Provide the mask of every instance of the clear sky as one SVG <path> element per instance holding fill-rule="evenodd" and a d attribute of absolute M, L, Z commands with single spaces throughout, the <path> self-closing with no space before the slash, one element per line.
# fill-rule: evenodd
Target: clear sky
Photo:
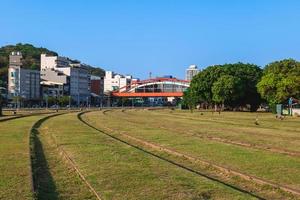
<path fill-rule="evenodd" d="M 140 78 L 147 78 L 150 71 L 155 76 L 170 74 L 183 79 L 187 65 L 194 64 L 201 68 L 211 65 L 235 62 L 239 61 L 253 63 L 263 66 L 272 61 L 285 58 L 292 58 L 300 60 L 300 0 L 294 0 L 142 0 L 53 0 L 49 1 L 31 0 L 1 0 L 0 5 L 0 45 L 14 44 L 19 42 L 42 46 L 58 52 L 61 55 L 80 60 L 86 63 L 125 74 L 130 74 Z"/>

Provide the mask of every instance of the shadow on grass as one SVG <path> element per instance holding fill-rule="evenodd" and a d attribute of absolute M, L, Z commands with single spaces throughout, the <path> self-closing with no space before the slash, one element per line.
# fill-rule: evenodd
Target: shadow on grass
<path fill-rule="evenodd" d="M 31 148 L 30 147 L 31 153 L 32 174 L 33 182 L 33 189 L 35 193 L 35 199 L 48 199 L 55 200 L 59 199 L 59 197 L 55 183 L 50 171 L 46 157 L 44 151 L 43 145 L 38 136 L 40 134 L 38 130 L 38 129 L 44 122 L 50 118 L 63 114 L 64 113 L 59 113 L 61 114 L 57 114 L 49 116 L 48 116 L 37 121 L 33 126 L 31 130 L 30 144 Z"/>

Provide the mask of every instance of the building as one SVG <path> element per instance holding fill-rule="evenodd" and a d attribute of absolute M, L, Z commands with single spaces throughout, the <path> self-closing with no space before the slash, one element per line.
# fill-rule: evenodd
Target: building
<path fill-rule="evenodd" d="M 41 72 L 44 69 L 49 69 L 47 68 L 54 69 L 68 67 L 70 62 L 70 61 L 67 57 L 55 56 L 49 56 L 45 54 L 41 54 Z"/>
<path fill-rule="evenodd" d="M 43 96 L 47 96 L 58 97 L 66 95 L 69 95 L 69 77 L 61 72 L 57 70 L 49 68 L 45 68 L 41 70 L 41 80 L 42 92 Z"/>
<path fill-rule="evenodd" d="M 186 78 L 184 78 L 188 81 L 191 81 L 193 77 L 199 73 L 199 71 L 196 65 L 190 65 L 186 70 Z"/>
<path fill-rule="evenodd" d="M 20 97 L 24 99 L 25 100 L 38 100 L 40 97 L 40 71 L 35 70 L 31 70 L 22 68 L 22 54 L 19 52 L 12 52 L 9 57 L 8 79 L 8 96 L 11 100 L 14 97 Z"/>
<path fill-rule="evenodd" d="M 42 92 L 43 96 L 59 97 L 60 96 L 66 95 L 70 95 L 70 77 L 69 77 L 60 70 L 61 68 L 65 68 L 69 67 L 69 62 L 68 58 L 59 56 L 49 56 L 45 54 L 41 54 L 41 78 Z"/>
<path fill-rule="evenodd" d="M 43 85 L 53 85 L 51 90 L 57 90 L 60 94 L 72 96 L 70 97 L 79 104 L 88 102 L 90 97 L 90 73 L 87 65 L 83 64 L 78 61 L 75 61 L 65 57 L 57 56 L 48 56 L 45 54 L 41 54 L 41 70 L 42 72 L 41 77 L 43 81 Z"/>
<path fill-rule="evenodd" d="M 124 88 L 125 90 L 125 86 L 130 85 L 132 78 L 132 76 L 126 75 L 128 76 L 124 76 L 119 74 L 115 74 L 115 73 L 111 71 L 107 71 L 105 72 L 104 83 L 104 92 L 109 92 L 120 89 Z"/>
<path fill-rule="evenodd" d="M 99 96 L 103 95 L 104 89 L 104 77 L 95 76 L 91 75 L 91 93 Z"/>

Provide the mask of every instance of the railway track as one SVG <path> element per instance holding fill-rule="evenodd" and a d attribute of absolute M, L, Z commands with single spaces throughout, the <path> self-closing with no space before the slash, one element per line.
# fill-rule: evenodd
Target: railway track
<path fill-rule="evenodd" d="M 254 127 L 250 125 L 240 124 L 242 123 L 236 123 L 225 121 L 218 120 L 214 119 L 204 119 L 199 116 L 198 118 L 193 117 L 183 116 L 176 114 L 160 113 L 156 113 L 154 114 L 164 116 L 171 117 L 175 117 L 177 118 L 190 120 L 199 122 L 199 120 L 203 121 L 204 122 L 213 122 L 220 123 L 226 125 L 239 125 L 244 126 L 250 128 Z M 268 126 L 255 126 L 255 127 L 263 129 L 276 130 L 277 130 L 276 128 Z M 287 128 L 283 129 L 286 131 L 295 131 L 295 130 Z M 277 136 L 280 137 L 285 138 L 282 136 Z M 265 135 L 268 136 L 270 135 Z M 150 109 L 149 111 L 151 111 Z M 299 132 L 298 130 L 297 132 Z M 253 134 L 252 132 L 251 134 Z M 262 134 L 261 132 L 260 134 Z M 253 120 L 254 122 L 254 119 Z"/>
<path fill-rule="evenodd" d="M 26 117 L 35 116 L 49 114 L 56 113 L 54 112 L 40 112 L 42 113 L 37 113 L 23 114 L 10 117 L 1 119 L 0 117 L 0 122 L 3 122 L 12 120 Z"/>
<path fill-rule="evenodd" d="M 162 160 L 178 167 L 182 169 L 190 172 L 198 176 L 200 176 L 215 182 L 221 184 L 234 190 L 245 194 L 249 195 L 258 199 L 265 199 L 265 198 L 256 194 L 251 191 L 246 190 L 235 185 L 227 183 L 219 179 L 209 175 L 193 169 L 187 166 L 180 164 L 180 163 L 162 156 L 158 154 L 152 152 L 143 147 L 142 147 L 122 138 L 109 133 L 109 131 L 102 130 L 96 127 L 95 127 L 82 118 L 83 114 L 87 113 L 88 112 L 83 112 L 83 113 L 79 113 L 77 116 L 80 121 L 98 132 L 126 145 L 130 146 L 134 148 L 158 159 Z M 162 151 L 169 154 L 182 157 L 187 159 L 191 159 L 192 158 L 188 156 L 160 146 L 155 144 L 144 141 L 124 133 L 119 133 L 126 138 L 141 144 L 155 150 Z M 222 171 L 231 172 L 233 172 L 232 171 L 228 169 L 222 168 Z M 212 163 L 209 163 L 210 166 L 212 166 Z M 110 131 L 115 131 L 111 129 L 110 129 Z M 194 157 L 192 161 L 195 161 Z M 108 112 L 110 111 L 106 111 L 106 113 Z M 196 161 L 199 162 L 199 160 Z M 200 161 L 203 162 L 205 161 Z"/>
<path fill-rule="evenodd" d="M 173 131 L 187 136 L 191 136 L 202 139 L 205 139 L 209 140 L 223 143 L 238 146 L 245 147 L 251 149 L 261 150 L 268 151 L 273 153 L 277 153 L 290 156 L 293 157 L 300 157 L 300 152 L 298 151 L 291 151 L 286 149 L 260 145 L 237 141 L 214 136 L 204 135 L 201 134 L 201 131 L 196 132 L 186 131 L 182 131 L 172 128 L 164 126 L 156 126 L 152 124 L 147 126 L 151 127 L 163 129 L 169 131 Z M 133 124 L 137 124 L 137 122 L 129 119 L 125 117 L 126 118 L 121 118 L 124 120 L 128 122 Z M 121 112 L 128 115 L 132 115 L 124 111 Z"/>
<path fill-rule="evenodd" d="M 38 153 L 36 149 L 36 138 L 39 133 L 38 129 L 39 129 L 44 122 L 51 118 L 70 113 L 71 112 L 67 112 L 65 113 L 58 113 L 51 115 L 45 117 L 37 121 L 32 127 L 30 133 L 29 143 L 30 143 L 29 147 L 30 155 L 30 165 L 31 183 L 32 191 L 35 196 L 35 199 L 37 199 L 38 187 L 39 182 L 38 180 L 39 178 L 36 173 L 37 169 L 37 163 L 35 163 L 35 158 L 37 153 Z M 87 180 L 85 176 L 83 175 L 73 159 L 67 153 L 62 146 L 58 145 L 57 141 L 56 140 L 52 134 L 50 134 L 50 136 L 56 147 L 60 155 L 67 161 L 69 165 L 78 175 L 83 182 L 95 197 L 98 200 L 103 200 L 93 187 Z"/>

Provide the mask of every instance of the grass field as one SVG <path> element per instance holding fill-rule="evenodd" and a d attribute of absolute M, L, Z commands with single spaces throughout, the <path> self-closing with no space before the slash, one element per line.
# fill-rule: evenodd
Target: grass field
<path fill-rule="evenodd" d="M 21 195 L 23 199 L 31 199 L 34 195 L 31 191 L 30 184 L 30 178 L 29 134 L 32 134 L 33 156 L 33 180 L 35 188 L 35 197 L 39 199 L 97 199 L 97 195 L 102 199 L 261 199 L 300 199 L 300 119 L 290 117 L 281 121 L 275 119 L 274 115 L 267 113 L 226 112 L 219 114 L 208 112 L 198 112 L 190 113 L 186 111 L 174 110 L 150 110 L 134 109 L 120 110 L 93 111 L 82 113 L 68 113 L 43 119 L 35 126 L 36 131 L 30 133 L 31 126 L 41 118 L 54 114 L 27 117 L 0 122 L 1 139 L 0 154 L 1 160 L 7 160 L 0 163 L 0 199 L 15 199 Z"/>
<path fill-rule="evenodd" d="M 43 116 L 31 116 L 33 117 L 22 118 L 4 122 L 0 122 L 0 186 L 0 199 L 32 199 L 33 195 L 31 189 L 31 180 L 30 167 L 29 134 L 32 125 Z"/>

